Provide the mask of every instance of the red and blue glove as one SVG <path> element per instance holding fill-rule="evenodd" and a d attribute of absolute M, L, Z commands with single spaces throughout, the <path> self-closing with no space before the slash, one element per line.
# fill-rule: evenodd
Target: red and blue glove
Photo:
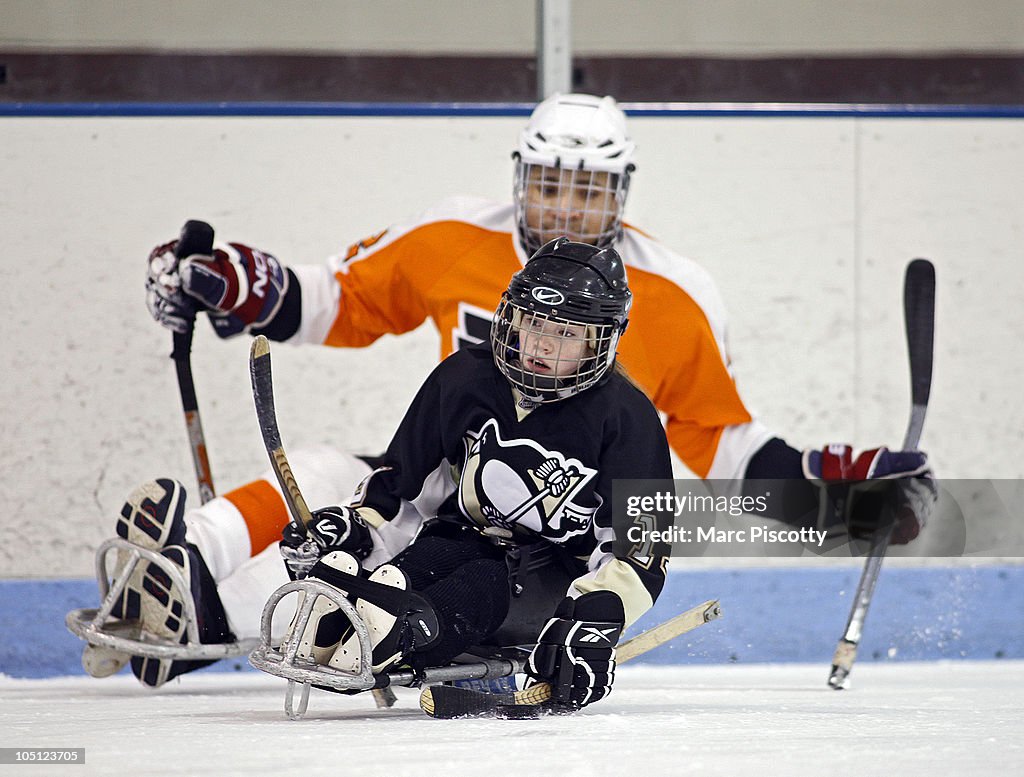
<path fill-rule="evenodd" d="M 830 494 L 840 493 L 838 513 L 821 528 L 827 528 L 841 521 L 847 525 L 851 537 L 859 538 L 868 537 L 892 524 L 891 544 L 907 544 L 917 537 L 926 523 L 937 499 L 937 489 L 927 455 L 920 451 L 890 451 L 886 446 L 867 450 L 854 457 L 852 447 L 844 444 L 830 444 L 819 450 L 803 451 L 802 462 L 804 476 L 810 480 L 818 481 L 830 489 Z"/>
<path fill-rule="evenodd" d="M 281 306 L 289 287 L 289 273 L 273 255 L 239 243 L 222 244 L 215 249 L 212 255 L 193 255 L 179 259 L 174 254 L 177 240 L 153 248 L 149 257 L 146 283 L 148 308 L 154 319 L 174 332 L 185 333 L 198 311 L 207 311 L 217 334 L 224 338 L 265 327 L 271 322 Z"/>

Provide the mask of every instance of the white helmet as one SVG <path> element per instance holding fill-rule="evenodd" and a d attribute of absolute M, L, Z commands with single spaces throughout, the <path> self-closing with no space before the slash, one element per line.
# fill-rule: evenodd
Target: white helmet
<path fill-rule="evenodd" d="M 636 147 L 627 134 L 625 115 L 611 96 L 600 97 L 583 94 L 556 94 L 540 103 L 532 113 L 528 123 L 520 135 L 517 152 L 521 161 L 548 166 L 625 173 L 632 169 L 632 155 Z"/>
<path fill-rule="evenodd" d="M 633 156 L 635 145 L 627 134 L 625 115 L 613 98 L 579 94 L 556 94 L 537 105 L 521 135 L 514 157 L 517 163 L 514 190 L 517 226 L 525 249 L 532 254 L 542 245 L 563 234 L 576 241 L 603 247 L 611 245 L 621 231 L 622 211 L 627 194 L 630 173 L 634 170 Z M 546 196 L 540 196 L 542 182 Z"/>

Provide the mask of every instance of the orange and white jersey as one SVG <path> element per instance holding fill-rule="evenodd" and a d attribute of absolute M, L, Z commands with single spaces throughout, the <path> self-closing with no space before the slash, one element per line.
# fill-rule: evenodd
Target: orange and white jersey
<path fill-rule="evenodd" d="M 344 255 L 330 258 L 324 266 L 291 266 L 302 287 L 301 324 L 290 341 L 352 347 L 369 345 L 383 334 L 409 332 L 430 318 L 441 335 L 441 358 L 463 345 L 487 339 L 493 312 L 512 275 L 524 265 L 527 257 L 519 246 L 511 206 L 470 198 L 446 199 L 416 219 L 395 225 L 351 247 Z M 730 370 L 726 342 L 726 312 L 710 274 L 694 262 L 678 255 L 628 224 L 615 247 L 625 262 L 634 299 L 629 326 L 619 345 L 619 359 L 664 415 L 669 444 L 689 469 L 699 477 L 729 479 L 742 477 L 749 459 L 772 435 L 752 417 L 740 397 Z"/>

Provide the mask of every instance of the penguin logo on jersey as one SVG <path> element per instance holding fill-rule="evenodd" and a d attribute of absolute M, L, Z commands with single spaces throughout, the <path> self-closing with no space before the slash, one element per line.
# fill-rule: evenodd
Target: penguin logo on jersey
<path fill-rule="evenodd" d="M 593 505 L 581 503 L 580 498 L 598 473 L 577 460 L 547 449 L 530 439 L 502 440 L 495 419 L 490 419 L 476 432 L 468 432 L 464 437 L 466 463 L 460 478 L 459 505 L 464 514 L 481 525 L 498 527 L 505 530 L 536 533 L 555 541 L 562 541 L 587 531 L 601 502 L 596 494 L 592 495 Z"/>

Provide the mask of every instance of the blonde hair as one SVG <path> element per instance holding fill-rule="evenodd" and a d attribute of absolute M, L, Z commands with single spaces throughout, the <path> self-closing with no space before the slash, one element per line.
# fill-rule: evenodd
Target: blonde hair
<path fill-rule="evenodd" d="M 632 376 L 620 360 L 617 357 L 612 368 L 613 372 L 619 375 L 627 381 L 632 386 L 646 395 L 648 395 L 646 391 Z"/>

